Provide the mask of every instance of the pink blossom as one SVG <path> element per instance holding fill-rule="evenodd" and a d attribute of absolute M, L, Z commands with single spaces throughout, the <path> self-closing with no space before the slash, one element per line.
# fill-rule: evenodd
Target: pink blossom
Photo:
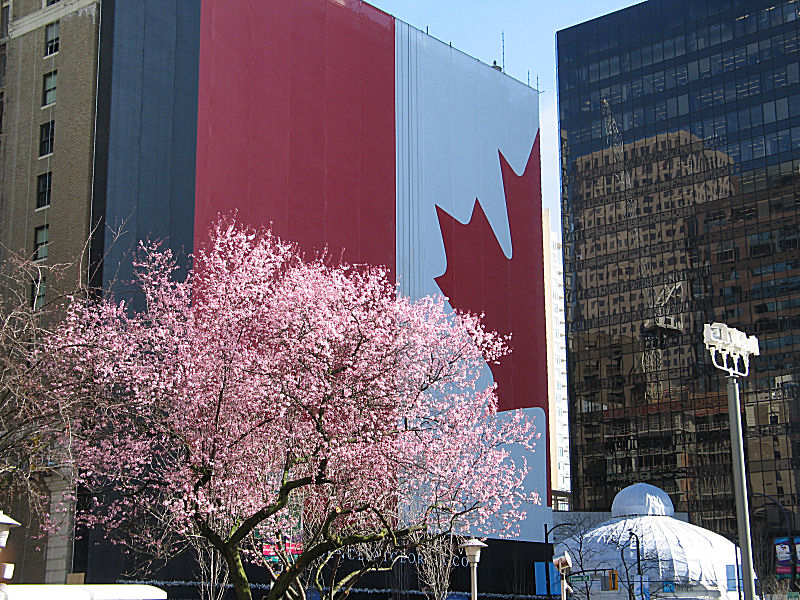
<path fill-rule="evenodd" d="M 529 466 L 512 461 L 506 448 L 513 443 L 532 450 L 537 436 L 531 422 L 521 415 L 497 422 L 494 387 L 480 388 L 481 367 L 506 353 L 505 339 L 484 329 L 478 316 L 448 313 L 442 297 L 413 301 L 398 296 L 385 268 L 301 260 L 296 249 L 263 230 L 248 230 L 225 218 L 216 224 L 207 246 L 194 255 L 194 270 L 180 282 L 172 255 L 155 244 L 143 246 L 137 269 L 147 308 L 133 314 L 122 301 L 73 302 L 65 322 L 46 347 L 63 398 L 85 397 L 65 443 L 70 445 L 79 482 L 96 493 L 112 489 L 84 520 L 106 527 L 112 536 L 132 535 L 159 554 L 177 549 L 192 537 L 200 536 L 216 547 L 246 548 L 254 531 L 278 535 L 301 525 L 308 542 L 303 552 L 333 550 L 354 539 L 425 527 L 450 530 L 503 525 L 510 534 L 524 516 L 523 503 L 539 499 L 520 488 Z"/>

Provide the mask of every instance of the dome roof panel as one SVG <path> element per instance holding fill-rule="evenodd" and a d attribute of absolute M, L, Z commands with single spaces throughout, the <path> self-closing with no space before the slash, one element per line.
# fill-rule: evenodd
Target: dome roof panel
<path fill-rule="evenodd" d="M 612 516 L 616 517 L 627 516 L 674 516 L 674 506 L 668 494 L 659 488 L 645 483 L 636 483 L 621 490 L 615 497 L 612 504 Z"/>

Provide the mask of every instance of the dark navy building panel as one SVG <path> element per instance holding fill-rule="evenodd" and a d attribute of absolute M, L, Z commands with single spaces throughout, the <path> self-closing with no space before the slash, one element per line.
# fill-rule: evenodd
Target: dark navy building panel
<path fill-rule="evenodd" d="M 142 0 L 135 2 L 104 1 L 101 25 L 101 48 L 98 99 L 98 141 L 93 209 L 95 223 L 103 216 L 105 225 L 103 250 L 106 254 L 102 270 L 102 288 L 120 290 L 132 277 L 129 254 L 140 239 L 164 239 L 173 250 L 184 256 L 192 252 L 194 214 L 200 2 L 195 0 Z M 119 228 L 125 233 L 112 244 L 111 231 Z M 96 261 L 100 256 L 98 243 L 94 248 Z"/>

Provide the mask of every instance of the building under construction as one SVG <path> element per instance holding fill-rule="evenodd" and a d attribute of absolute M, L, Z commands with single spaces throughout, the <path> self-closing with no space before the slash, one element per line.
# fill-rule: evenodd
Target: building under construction
<path fill-rule="evenodd" d="M 653 0 L 558 32 L 559 105 L 562 154 L 562 207 L 574 508 L 581 510 L 608 510 L 616 492 L 634 481 L 650 482 L 664 489 L 692 522 L 732 537 L 736 531 L 725 382 L 703 346 L 702 324 L 720 321 L 759 337 L 762 348 L 742 389 L 751 511 L 757 532 L 784 536 L 798 510 L 798 471 L 800 467 L 800 415 L 797 398 L 800 367 L 800 78 L 798 72 L 798 2 Z"/>

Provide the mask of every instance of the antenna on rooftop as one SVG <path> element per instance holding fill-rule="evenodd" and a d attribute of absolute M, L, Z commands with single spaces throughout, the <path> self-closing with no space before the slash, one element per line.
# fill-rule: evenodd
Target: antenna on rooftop
<path fill-rule="evenodd" d="M 505 71 L 505 59 L 504 38 L 504 31 L 501 30 L 501 35 L 502 55 L 502 69 L 504 73 Z"/>

